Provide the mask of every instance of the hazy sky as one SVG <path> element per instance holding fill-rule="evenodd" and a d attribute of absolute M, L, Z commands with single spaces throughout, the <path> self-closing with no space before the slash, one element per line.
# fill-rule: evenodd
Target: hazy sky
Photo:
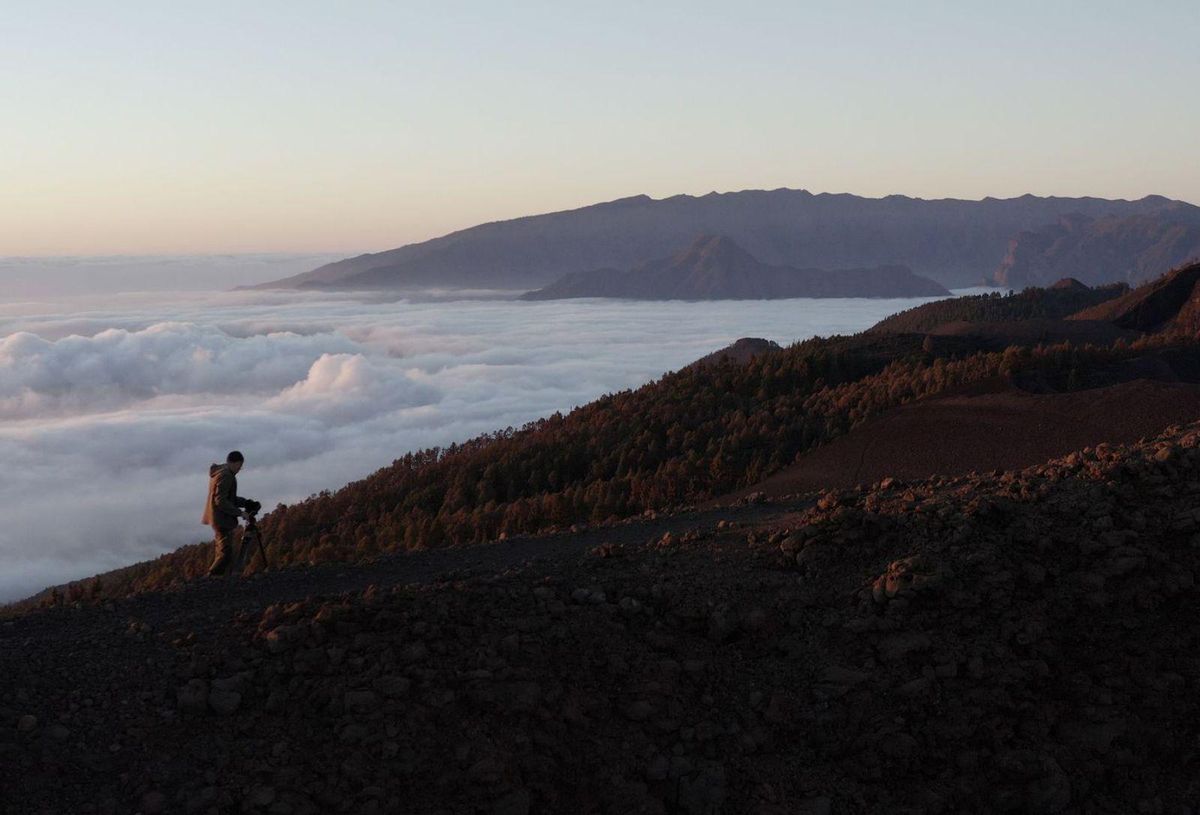
<path fill-rule="evenodd" d="M 874 195 L 897 192 L 924 197 L 1044 194 L 1138 197 L 1151 192 L 1200 202 L 1200 166 L 1195 147 L 1200 125 L 1200 2 L 743 2 L 739 3 L 401 2 L 69 2 L 8 0 L 0 6 L 0 255 L 146 252 L 361 251 L 387 248 L 476 223 L 636 194 L 664 195 L 786 186 Z"/>

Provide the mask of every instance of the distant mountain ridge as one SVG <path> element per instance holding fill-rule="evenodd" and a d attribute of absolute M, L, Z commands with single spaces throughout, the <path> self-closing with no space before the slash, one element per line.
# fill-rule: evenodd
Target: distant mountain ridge
<path fill-rule="evenodd" d="M 945 287 L 902 266 L 839 270 L 803 269 L 763 264 L 727 236 L 702 235 L 686 248 L 673 255 L 639 264 L 628 270 L 603 269 L 566 275 L 548 286 L 524 294 L 521 299 L 540 300 L 592 297 L 606 297 L 647 300 L 770 299 L 796 297 L 882 297 L 945 296 L 951 294 Z"/>
<path fill-rule="evenodd" d="M 1071 214 L 1039 229 L 1021 232 L 1010 241 L 1008 251 L 993 277 L 996 284 L 1016 288 L 1045 284 L 1058 278 L 1073 277 L 1084 283 L 1093 285 L 1114 282 L 1142 283 L 1190 260 L 1200 259 L 1200 208 L 1187 205 L 1171 205 L 1154 212 L 1124 216 L 1110 215 L 1099 217 Z"/>
<path fill-rule="evenodd" d="M 427 241 L 347 259 L 261 287 L 371 289 L 438 286 L 525 289 L 540 288 L 567 274 L 604 268 L 627 269 L 651 259 L 665 257 L 704 233 L 727 235 L 764 264 L 807 268 L 849 268 L 901 264 L 948 287 L 974 285 L 996 272 L 1014 235 L 1040 229 L 1072 213 L 1093 218 L 1200 210 L 1189 204 L 1153 195 L 1134 201 L 1091 198 L 1037 197 L 927 200 L 895 195 L 879 198 L 778 189 L 675 196 L 658 200 L 641 195 L 569 210 L 482 224 Z"/>

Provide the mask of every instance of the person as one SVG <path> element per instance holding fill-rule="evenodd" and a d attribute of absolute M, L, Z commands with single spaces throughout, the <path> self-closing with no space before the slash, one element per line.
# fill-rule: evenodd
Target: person
<path fill-rule="evenodd" d="M 209 576 L 226 574 L 234 549 L 234 540 L 240 517 L 249 520 L 249 514 L 245 508 L 250 501 L 237 495 L 237 473 L 243 468 L 244 456 L 240 451 L 235 450 L 228 453 L 225 465 L 214 463 L 210 466 L 208 493 L 202 520 L 214 530 L 215 546 L 214 559 L 208 571 Z"/>

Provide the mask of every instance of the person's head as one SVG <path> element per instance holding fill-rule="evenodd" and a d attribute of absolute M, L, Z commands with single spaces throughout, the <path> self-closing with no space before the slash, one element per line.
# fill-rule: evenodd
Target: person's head
<path fill-rule="evenodd" d="M 234 450 L 229 453 L 227 457 L 227 465 L 232 472 L 236 474 L 242 467 L 244 463 L 244 456 L 240 451 Z"/>

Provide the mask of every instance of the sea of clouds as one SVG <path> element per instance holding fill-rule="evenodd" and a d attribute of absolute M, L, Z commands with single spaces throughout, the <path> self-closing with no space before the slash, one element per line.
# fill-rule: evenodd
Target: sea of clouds
<path fill-rule="evenodd" d="M 0 602 L 26 596 L 45 586 L 139 561 L 208 537 L 199 522 L 209 466 L 235 447 L 247 455 L 240 491 L 270 507 L 363 477 L 408 451 L 457 441 L 575 407 L 606 393 L 640 385 L 744 336 L 762 336 L 786 344 L 806 337 L 854 331 L 923 300 L 815 300 L 641 303 L 599 300 L 527 303 L 484 293 L 467 300 L 435 295 L 372 300 L 362 296 L 248 291 L 244 292 L 165 292 L 36 301 L 0 298 Z"/>

